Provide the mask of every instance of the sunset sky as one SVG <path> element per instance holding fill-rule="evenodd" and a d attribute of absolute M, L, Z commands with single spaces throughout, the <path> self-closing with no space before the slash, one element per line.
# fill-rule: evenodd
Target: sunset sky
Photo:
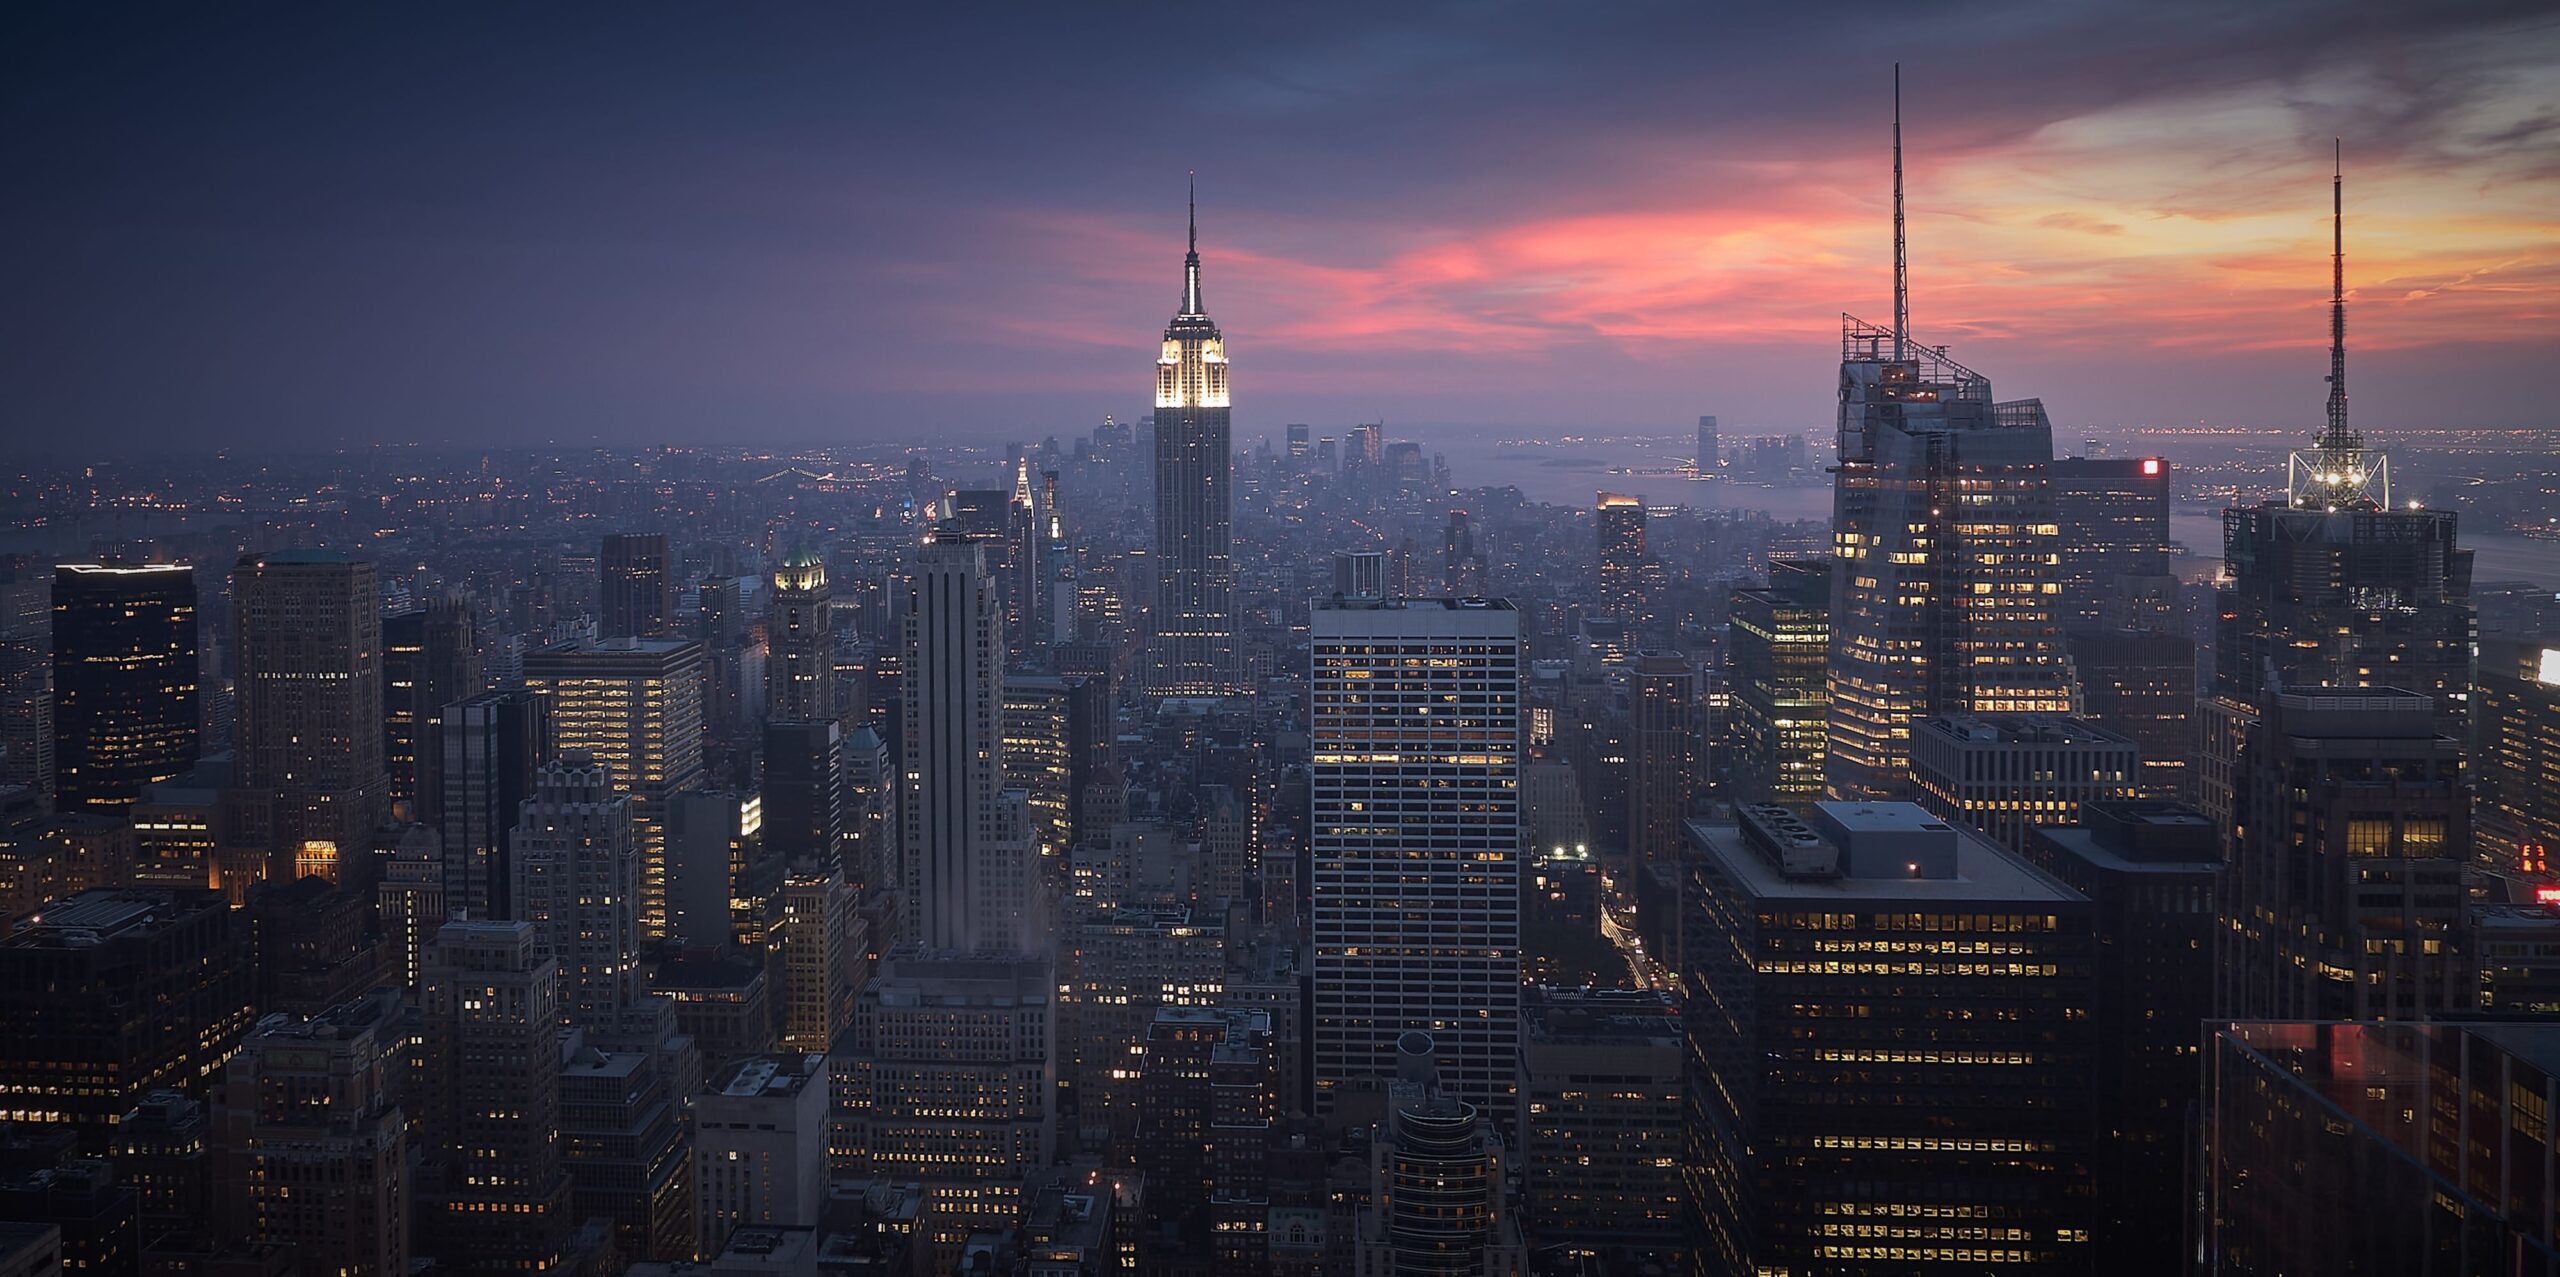
<path fill-rule="evenodd" d="M 1206 299 L 1236 358 L 1237 437 L 1383 417 L 1397 434 L 1547 428 L 1674 430 L 1704 411 L 1743 431 L 1827 426 L 1840 311 L 1890 318 L 1889 74 L 1903 62 L 1915 330 L 1990 375 L 2002 396 L 2042 395 L 2060 427 L 2192 422 L 2315 426 L 2323 394 L 2331 138 L 2345 139 L 2354 414 L 2365 427 L 2555 424 L 2547 371 L 2560 354 L 2560 9 L 2523 4 L 1905 3 L 1425 4 L 491 7 L 12 6 L 0 20 L 0 429 L 8 450 L 567 440 L 638 443 L 1038 438 L 1144 409 L 1154 342 L 1178 296 L 1185 172 L 1199 172 Z"/>

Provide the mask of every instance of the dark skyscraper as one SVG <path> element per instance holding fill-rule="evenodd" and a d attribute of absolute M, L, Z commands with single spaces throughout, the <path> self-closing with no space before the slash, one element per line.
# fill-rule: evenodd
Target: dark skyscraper
<path fill-rule="evenodd" d="M 1701 774 L 1704 743 L 1697 673 L 1683 652 L 1646 650 L 1636 657 L 1629 686 L 1630 758 L 1627 789 L 1630 864 L 1641 865 L 1677 862 L 1684 842 L 1683 824 Z"/>
<path fill-rule="evenodd" d="M 2049 469 L 2057 527 L 2059 603 L 2055 615 L 2067 630 L 2097 626 L 2106 599 L 2123 594 L 2128 578 L 2159 579 L 2169 573 L 2168 522 L 2171 467 L 2162 458 L 2096 459 L 2073 457 L 2053 460 Z"/>
<path fill-rule="evenodd" d="M 135 802 L 145 785 L 170 778 L 194 766 L 199 748 L 197 596 L 192 571 L 183 565 L 65 564 L 56 570 L 52 591 L 53 726 L 56 808 L 117 812 Z"/>
<path fill-rule="evenodd" d="M 659 637 L 667 635 L 674 611 L 673 576 L 670 569 L 668 538 L 662 534 L 615 534 L 604 537 L 599 555 L 600 634 L 605 637 Z"/>
<path fill-rule="evenodd" d="M 437 773 L 442 754 L 434 735 L 445 707 L 479 692 L 472 613 L 457 600 L 437 600 L 422 608 L 383 619 L 385 706 L 385 757 L 391 803 L 409 802 L 411 820 L 434 824 L 441 788 Z"/>
<path fill-rule="evenodd" d="M 825 569 L 817 555 L 804 549 L 791 555 L 772 575 L 767 625 L 767 713 L 770 718 L 788 720 L 818 720 L 838 718 L 836 688 L 833 670 L 834 645 L 830 587 Z"/>
<path fill-rule="evenodd" d="M 513 918 L 514 832 L 522 803 L 532 795 L 534 771 L 548 758 L 550 734 L 547 697 L 523 691 L 496 691 L 447 706 L 439 734 L 441 747 L 439 825 L 445 868 L 444 885 L 450 907 L 472 918 Z"/>
<path fill-rule="evenodd" d="M 2309 688 L 2272 694 L 2249 729 L 2236 794 L 2237 838 L 2226 883 L 2217 1014 L 2231 1018 L 2303 1020 L 2424 1019 L 2471 1009 L 2477 997 L 2467 978 L 2464 870 L 2470 855 L 2469 790 L 2462 777 L 2460 743 L 2441 734 L 2427 697 L 2396 689 Z"/>
<path fill-rule="evenodd" d="M 1157 580 L 1148 691 L 1158 695 L 1220 695 L 1242 690 L 1241 660 L 1236 637 L 1230 540 L 1232 513 L 1229 366 L 1221 332 L 1203 309 L 1195 214 L 1185 266 L 1184 289 L 1179 309 L 1165 331 L 1155 381 L 1155 565 Z"/>
<path fill-rule="evenodd" d="M 244 555 L 233 573 L 237 670 L 237 784 L 249 803 L 235 812 L 235 830 L 269 852 L 271 879 L 310 873 L 336 878 L 337 866 L 364 852 L 386 789 L 382 642 L 376 565 L 324 550 Z M 263 831 L 237 828 L 238 814 L 264 818 Z"/>
<path fill-rule="evenodd" d="M 2088 900 L 1999 846 L 1906 803 L 1822 802 L 1802 820 L 1778 806 L 1744 805 L 1734 825 L 1691 824 L 1692 855 L 1684 864 L 1679 951 L 1689 1052 L 1688 1203 L 1700 1243 L 1698 1271 L 1737 1277 L 1760 1273 L 2089 1272 L 2093 924 Z"/>
<path fill-rule="evenodd" d="M 2240 748 L 2265 699 L 2286 688 L 2396 688 L 2429 697 L 2439 734 L 2466 741 L 2472 665 L 2471 554 L 2457 548 L 2454 511 L 2392 507 L 2388 458 L 2349 425 L 2345 378 L 2342 181 L 2333 181 L 2333 281 L 2331 370 L 2325 429 L 2314 447 L 2291 454 L 2285 498 L 2223 512 L 2227 582 L 2220 590 L 2212 687 L 2200 706 L 2199 803 L 2227 831 L 2233 818 Z"/>
<path fill-rule="evenodd" d="M 1698 473 L 1705 474 L 1719 469 L 1721 454 L 1718 417 L 1714 415 L 1700 415 L 1697 420 L 1697 438 L 1694 464 Z"/>

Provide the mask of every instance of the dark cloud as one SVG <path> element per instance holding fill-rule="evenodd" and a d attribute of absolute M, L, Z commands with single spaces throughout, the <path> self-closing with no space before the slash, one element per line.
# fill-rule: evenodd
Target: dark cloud
<path fill-rule="evenodd" d="M 1448 423 L 1678 416 L 1711 396 L 1737 418 L 1817 418 L 1826 392 L 1824 314 L 1872 307 L 1878 261 L 1837 226 L 1877 215 L 1885 68 L 1904 61 L 1922 217 L 1970 228 L 1923 248 L 1931 278 L 1953 330 L 1978 334 L 2014 365 L 2067 378 L 2042 394 L 2130 418 L 2162 384 L 2244 386 L 2234 371 L 2126 390 L 2038 340 L 2120 341 L 2142 308 L 2101 302 L 2122 280 L 2083 280 L 2038 303 L 2014 285 L 1970 299 L 1957 285 L 2078 271 L 2046 241 L 2003 250 L 2010 228 L 2066 232 L 2079 244 L 2135 240 L 2161 222 L 2231 224 L 2302 205 L 2302 153 L 2340 132 L 2360 163 L 2474 183 L 2554 181 L 2560 24 L 2546 4 L 1845 3 L 1823 5 L 1605 4 L 822 6 L 11 6 L 0 32 L 0 411 L 12 446 L 62 437 L 139 447 L 413 437 L 810 438 L 1063 431 L 1137 401 L 1150 337 L 1170 299 L 1182 172 L 1201 171 L 1214 305 L 1238 342 L 1247 430 L 1336 410 Z M 2040 155 L 2058 122 L 2133 119 L 2225 98 L 2265 103 L 2282 124 L 2238 138 L 2121 138 L 2128 159 L 2020 171 L 2018 192 L 1977 189 L 2006 157 Z M 2484 245 L 2482 261 L 2411 261 L 2410 295 L 2480 294 L 2454 282 L 2484 267 L 2544 287 L 2548 245 Z M 2488 417 L 2540 411 L 2521 373 L 2477 387 Z M 2188 269 L 2282 249 L 2256 241 L 2179 254 Z M 2105 173 L 2139 171 L 2154 182 L 2134 205 Z M 2541 66 L 2539 107 L 2518 74 Z"/>

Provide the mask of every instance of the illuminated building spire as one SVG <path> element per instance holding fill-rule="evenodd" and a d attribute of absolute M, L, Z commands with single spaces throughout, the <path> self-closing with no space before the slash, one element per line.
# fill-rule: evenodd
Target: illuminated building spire
<path fill-rule="evenodd" d="M 1189 206 L 1188 250 L 1185 261 L 1185 291 L 1179 315 L 1190 316 L 1206 315 L 1202 305 L 1200 281 L 1200 262 L 1197 246 L 1196 171 L 1191 179 Z"/>

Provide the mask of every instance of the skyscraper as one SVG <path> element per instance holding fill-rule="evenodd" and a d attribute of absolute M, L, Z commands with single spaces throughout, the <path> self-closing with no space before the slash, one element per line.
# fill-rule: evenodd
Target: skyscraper
<path fill-rule="evenodd" d="M 1158 695 L 1221 695 L 1242 690 L 1241 657 L 1236 638 L 1230 541 L 1232 516 L 1229 366 L 1222 334 L 1202 306 L 1195 202 L 1181 303 L 1165 332 L 1156 371 L 1154 450 L 1156 591 L 1148 691 Z"/>
<path fill-rule="evenodd" d="M 1682 652 L 1648 650 L 1637 654 L 1628 690 L 1631 752 L 1627 783 L 1629 862 L 1636 865 L 1676 862 L 1681 856 L 1684 841 L 1683 824 L 1702 772 L 1704 740 L 1697 672 Z"/>
<path fill-rule="evenodd" d="M 48 906 L 41 916 L 0 943 L 0 1025 L 0 1093 L 10 1096 L 17 1121 L 66 1126 L 88 1149 L 104 1151 L 119 1119 L 154 1088 L 192 1086 L 226 1058 L 254 1021 L 250 919 L 207 890 L 91 890 Z"/>
<path fill-rule="evenodd" d="M 674 580 L 670 568 L 668 538 L 663 534 L 623 534 L 605 536 L 598 556 L 600 617 L 599 630 L 603 637 L 662 637 L 669 633 L 674 611 Z"/>
<path fill-rule="evenodd" d="M 2169 575 L 2168 522 L 2171 467 L 2162 457 L 2106 459 L 2074 457 L 2053 460 L 2049 469 L 2058 531 L 2059 622 L 2068 630 L 2097 626 L 2105 600 L 2123 593 L 2128 579 L 2157 579 Z"/>
<path fill-rule="evenodd" d="M 2469 937 L 2463 879 L 2470 845 L 2470 793 L 2462 775 L 2460 743 L 2441 734 L 2427 696 L 2388 688 L 2309 688 L 2272 694 L 2250 727 L 2235 795 L 2238 834 L 2225 884 L 2216 1014 L 2237 1019 L 2424 1019 L 2471 1009 L 2477 994 L 2465 975 Z"/>
<path fill-rule="evenodd" d="M 470 918 L 516 918 L 514 902 L 513 848 L 520 805 L 532 794 L 535 771 L 550 755 L 550 700 L 544 695 L 525 691 L 492 691 L 446 706 L 438 735 L 441 753 L 439 818 L 446 904 Z"/>
<path fill-rule="evenodd" d="M 1829 601 L 1832 570 L 1828 560 L 1773 560 L 1767 587 L 1733 592 L 1727 648 L 1732 665 L 1731 780 L 1737 800 L 1802 807 L 1822 797 L 1826 743 L 1825 720 Z"/>
<path fill-rule="evenodd" d="M 981 544 L 962 541 L 926 545 L 909 584 L 903 707 L 904 791 L 900 799 L 906 943 L 944 952 L 1016 952 L 1034 948 L 1033 879 L 1028 828 L 1004 796 L 1002 614 Z"/>
<path fill-rule="evenodd" d="M 1844 316 L 1833 528 L 1837 552 L 1831 605 L 1827 781 L 1835 798 L 1892 799 L 1908 794 L 1909 739 L 1914 720 L 1935 714 L 2068 713 L 2071 691 L 2053 607 L 2059 534 L 2047 470 L 2052 460 L 2051 428 L 2040 400 L 1995 402 L 1989 379 L 1910 337 L 1904 243 L 1897 69 L 1894 138 L 1895 317 L 1889 328 Z"/>
<path fill-rule="evenodd" d="M 1721 453 L 1718 417 L 1714 415 L 1700 415 L 1697 420 L 1696 454 L 1693 463 L 1696 471 L 1703 475 L 1717 470 L 1721 464 Z"/>
<path fill-rule="evenodd" d="M 353 860 L 367 844 L 385 794 L 383 654 L 376 565 L 326 550 L 243 555 L 232 576 L 237 676 L 237 785 L 248 801 L 233 812 L 231 835 L 269 854 L 269 877 L 290 878 L 320 858 Z"/>
<path fill-rule="evenodd" d="M 1421 599 L 1320 604 L 1312 614 L 1311 754 L 1315 1063 L 1318 1110 L 1330 1114 L 1345 1082 L 1394 1076 L 1398 1036 L 1417 1031 L 1433 1036 L 1442 1082 L 1452 1094 L 1493 1111 L 1508 1111 L 1515 1089 L 1519 1025 L 1519 762 L 1523 660 L 1518 613 L 1504 601 Z"/>
<path fill-rule="evenodd" d="M 306 1019 L 270 1015 L 225 1066 L 213 1108 L 214 1183 L 220 1196 L 219 1233 L 223 1240 L 290 1248 L 315 1270 L 350 1277 L 398 1277 L 409 1270 L 411 1191 L 405 1113 L 394 1097 L 406 1086 L 409 1061 L 401 1028 L 402 996 L 394 990 L 377 990 Z"/>
<path fill-rule="evenodd" d="M 772 574 L 767 629 L 767 715 L 772 718 L 802 721 L 837 718 L 838 710 L 833 666 L 834 648 L 831 594 L 825 568 L 817 555 L 804 549 L 793 554 Z"/>
<path fill-rule="evenodd" d="M 556 963 L 560 982 L 559 1006 L 565 1023 L 609 1031 L 640 998 L 640 942 L 637 919 L 639 872 L 630 795 L 614 785 L 610 767 L 574 751 L 540 768 L 532 794 L 523 804 L 515 833 L 513 863 L 515 916 L 535 927 L 535 956 Z"/>
<path fill-rule="evenodd" d="M 2325 428 L 2314 447 L 2291 454 L 2285 498 L 2224 511 L 2226 584 L 2220 589 L 2211 695 L 2201 703 L 2197 780 L 2200 805 L 2226 831 L 2234 818 L 2240 749 L 2265 698 L 2286 687 L 2396 688 L 2430 697 L 2438 733 L 2466 741 L 2472 663 L 2471 554 L 2457 548 L 2455 512 L 2391 507 L 2389 459 L 2349 425 L 2346 384 L 2342 176 L 2334 176 L 2330 374 Z"/>
<path fill-rule="evenodd" d="M 410 804 L 410 819 L 434 825 L 442 795 L 439 771 L 443 757 L 436 735 L 444 708 L 480 691 L 472 614 L 460 601 L 439 599 L 421 608 L 383 619 L 385 706 L 384 744 L 389 802 Z"/>
<path fill-rule="evenodd" d="M 120 812 L 138 799 L 144 786 L 178 775 L 195 765 L 198 749 L 198 650 L 196 589 L 192 570 L 184 565 L 64 564 L 56 569 L 52 590 L 52 781 L 57 809 Z"/>
<path fill-rule="evenodd" d="M 633 815 L 641 862 L 640 916 L 643 938 L 654 941 L 666 935 L 666 805 L 670 797 L 702 784 L 702 647 L 692 640 L 627 638 L 557 645 L 526 655 L 526 689 L 549 696 L 554 753 L 583 751 L 610 768 L 616 790 L 634 795 Z"/>
<path fill-rule="evenodd" d="M 1597 495 L 1595 510 L 1597 581 L 1596 600 L 1600 613 L 1633 627 L 1643 620 L 1642 574 L 1646 553 L 1646 512 L 1639 497 L 1603 492 Z"/>
<path fill-rule="evenodd" d="M 2091 1271 L 2090 1096 L 2093 931 L 2088 900 L 1977 834 L 1951 827 L 1912 804 L 1819 802 L 1804 819 L 1776 806 L 1744 805 L 1735 824 L 1691 824 L 1694 854 L 1684 863 L 1678 955 L 1688 1047 L 1687 1200 L 1699 1241 L 1697 1269 L 1710 1274 L 1967 1271 L 2061 1274 Z"/>
<path fill-rule="evenodd" d="M 801 866 L 832 866 L 837 864 L 846 827 L 841 728 L 835 720 L 776 720 L 767 722 L 764 732 L 764 767 L 759 790 L 766 850 L 786 863 Z"/>
<path fill-rule="evenodd" d="M 556 965 L 536 954 L 536 927 L 526 922 L 454 921 L 440 929 L 428 966 L 422 1000 L 424 1060 L 416 1084 L 423 1134 L 435 1166 L 421 1184 L 421 1249 L 447 1267 L 470 1271 L 544 1272 L 557 1265 L 573 1221 L 567 1218 L 570 1186 L 563 1166 L 560 1114 L 560 1019 Z"/>

